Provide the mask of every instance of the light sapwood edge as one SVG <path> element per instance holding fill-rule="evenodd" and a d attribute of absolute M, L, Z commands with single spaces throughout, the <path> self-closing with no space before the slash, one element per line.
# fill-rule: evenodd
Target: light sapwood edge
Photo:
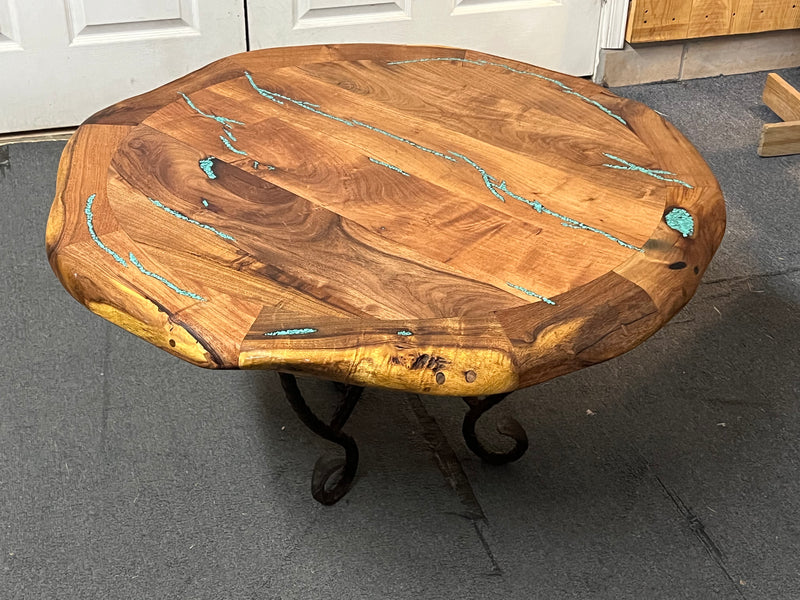
<path fill-rule="evenodd" d="M 54 251 L 58 248 L 59 242 L 64 232 L 65 222 L 65 203 L 64 196 L 71 167 L 74 149 L 76 141 L 76 136 L 72 135 L 67 143 L 61 155 L 57 172 L 56 191 L 50 210 L 46 226 L 45 239 L 47 256 L 51 257 Z"/>
<path fill-rule="evenodd" d="M 91 311 L 140 338 L 190 363 L 206 368 L 217 368 L 221 366 L 209 350 L 180 324 L 174 322 L 169 312 L 136 290 L 110 277 L 93 277 L 91 282 L 86 282 L 85 278 L 77 276 L 77 265 L 73 265 L 71 256 L 60 254 L 52 254 L 50 263 L 55 273 L 66 290 L 79 302 Z M 88 286 L 102 290 L 102 299 L 93 297 L 101 295 L 88 293 Z M 104 298 L 115 298 L 115 304 Z"/>
<path fill-rule="evenodd" d="M 405 352 L 410 356 L 408 361 L 393 361 L 392 357 L 397 356 L 390 343 L 379 346 L 340 350 L 335 347 L 315 350 L 301 349 L 254 349 L 240 353 L 240 369 L 267 369 L 314 376 L 325 379 L 363 386 L 402 390 L 431 395 L 458 396 L 469 396 L 499 393 L 517 389 L 518 381 L 511 357 L 507 353 L 497 349 L 463 348 L 440 346 L 419 346 Z M 440 369 L 423 366 L 411 368 L 413 356 L 441 358 L 447 363 Z M 469 382 L 467 376 L 470 372 L 478 374 L 475 380 Z"/>
<path fill-rule="evenodd" d="M 73 264 L 74 259 L 62 251 L 61 242 L 66 232 L 65 211 L 67 184 L 76 150 L 83 144 L 89 143 L 85 136 L 73 135 L 62 152 L 57 173 L 56 194 L 50 210 L 46 227 L 46 249 L 50 265 L 62 285 L 72 297 L 96 314 L 160 348 L 190 363 L 206 368 L 219 368 L 223 365 L 221 360 L 215 356 L 213 350 L 208 349 L 180 323 L 176 322 L 166 309 L 160 306 L 135 289 L 127 286 L 109 276 L 97 276 L 91 281 L 92 286 L 103 289 L 103 297 L 114 298 L 119 302 L 119 306 L 92 298 L 80 284 L 78 273 L 79 265 Z M 103 251 L 97 248 L 98 260 L 106 260 Z M 79 219 L 77 224 L 80 228 L 85 223 Z"/>

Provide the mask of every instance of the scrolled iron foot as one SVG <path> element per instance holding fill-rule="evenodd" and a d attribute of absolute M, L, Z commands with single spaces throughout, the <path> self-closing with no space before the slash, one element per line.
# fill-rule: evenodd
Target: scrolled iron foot
<path fill-rule="evenodd" d="M 500 452 L 487 448 L 478 438 L 475 428 L 480 417 L 504 399 L 509 393 L 505 393 L 482 397 L 464 397 L 464 401 L 471 407 L 463 419 L 462 431 L 466 444 L 471 451 L 487 463 L 495 465 L 500 465 L 515 461 L 522 457 L 527 450 L 529 445 L 527 434 L 520 424 L 514 419 L 507 417 L 499 421 L 496 427 L 497 431 L 502 435 L 513 440 L 514 444 L 512 448 L 504 452 Z"/>
<path fill-rule="evenodd" d="M 346 453 L 344 459 L 334 455 L 324 455 L 317 460 L 312 477 L 311 489 L 313 498 L 324 505 L 332 505 L 339 501 L 351 488 L 357 471 L 359 456 L 358 448 L 353 438 L 341 431 L 352 412 L 363 391 L 362 387 L 349 385 L 337 386 L 341 396 L 341 400 L 335 411 L 330 424 L 323 422 L 308 406 L 300 391 L 295 376 L 284 373 L 279 373 L 281 383 L 287 398 L 298 417 L 309 429 L 321 437 L 342 447 Z"/>

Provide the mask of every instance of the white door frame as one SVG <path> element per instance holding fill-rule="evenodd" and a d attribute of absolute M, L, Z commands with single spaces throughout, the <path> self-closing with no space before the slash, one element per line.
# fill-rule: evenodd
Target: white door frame
<path fill-rule="evenodd" d="M 603 50 L 620 50 L 624 48 L 629 5 L 629 0 L 601 0 L 600 24 L 594 65 L 593 81 L 597 79 L 600 54 Z"/>
<path fill-rule="evenodd" d="M 598 49 L 623 49 L 625 41 L 625 32 L 627 23 L 629 0 L 602 0 L 601 11 L 600 29 L 598 39 Z"/>

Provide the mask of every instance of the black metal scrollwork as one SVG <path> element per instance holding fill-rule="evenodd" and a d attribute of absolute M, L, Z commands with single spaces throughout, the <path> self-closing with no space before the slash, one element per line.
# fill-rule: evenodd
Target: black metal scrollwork
<path fill-rule="evenodd" d="M 512 448 L 504 452 L 500 452 L 488 449 L 478 438 L 475 428 L 476 424 L 480 417 L 504 399 L 509 393 L 504 393 L 481 397 L 463 397 L 470 408 L 463 420 L 462 430 L 465 441 L 469 449 L 480 458 L 490 464 L 499 465 L 508 463 L 517 460 L 524 455 L 529 445 L 526 433 L 520 424 L 514 419 L 507 417 L 499 421 L 497 425 L 497 431 L 504 436 L 512 439 L 514 443 Z"/>
<path fill-rule="evenodd" d="M 325 505 L 335 504 L 347 493 L 352 485 L 358 466 L 359 454 L 357 445 L 353 438 L 341 431 L 351 414 L 363 391 L 363 387 L 349 385 L 337 386 L 340 392 L 341 399 L 329 424 L 324 422 L 313 412 L 304 399 L 294 376 L 286 373 L 279 373 L 281 383 L 287 398 L 295 412 L 303 423 L 317 435 L 342 447 L 346 453 L 344 459 L 334 455 L 323 455 L 316 462 L 312 478 L 312 496 L 319 502 Z"/>

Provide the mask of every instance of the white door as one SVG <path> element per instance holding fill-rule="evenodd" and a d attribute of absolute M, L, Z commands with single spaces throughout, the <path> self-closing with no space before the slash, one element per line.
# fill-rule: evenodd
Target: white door
<path fill-rule="evenodd" d="M 592 74 L 595 63 L 602 0 L 248 0 L 251 49 L 306 44 L 356 42 L 374 42 L 457 46 L 516 59 L 554 70 L 580 76 Z"/>
<path fill-rule="evenodd" d="M 221 57 L 245 50 L 245 36 L 243 0 L 0 0 L 0 133 L 77 125 L 96 111 L 122 99 L 144 92 L 185 74 Z"/>

